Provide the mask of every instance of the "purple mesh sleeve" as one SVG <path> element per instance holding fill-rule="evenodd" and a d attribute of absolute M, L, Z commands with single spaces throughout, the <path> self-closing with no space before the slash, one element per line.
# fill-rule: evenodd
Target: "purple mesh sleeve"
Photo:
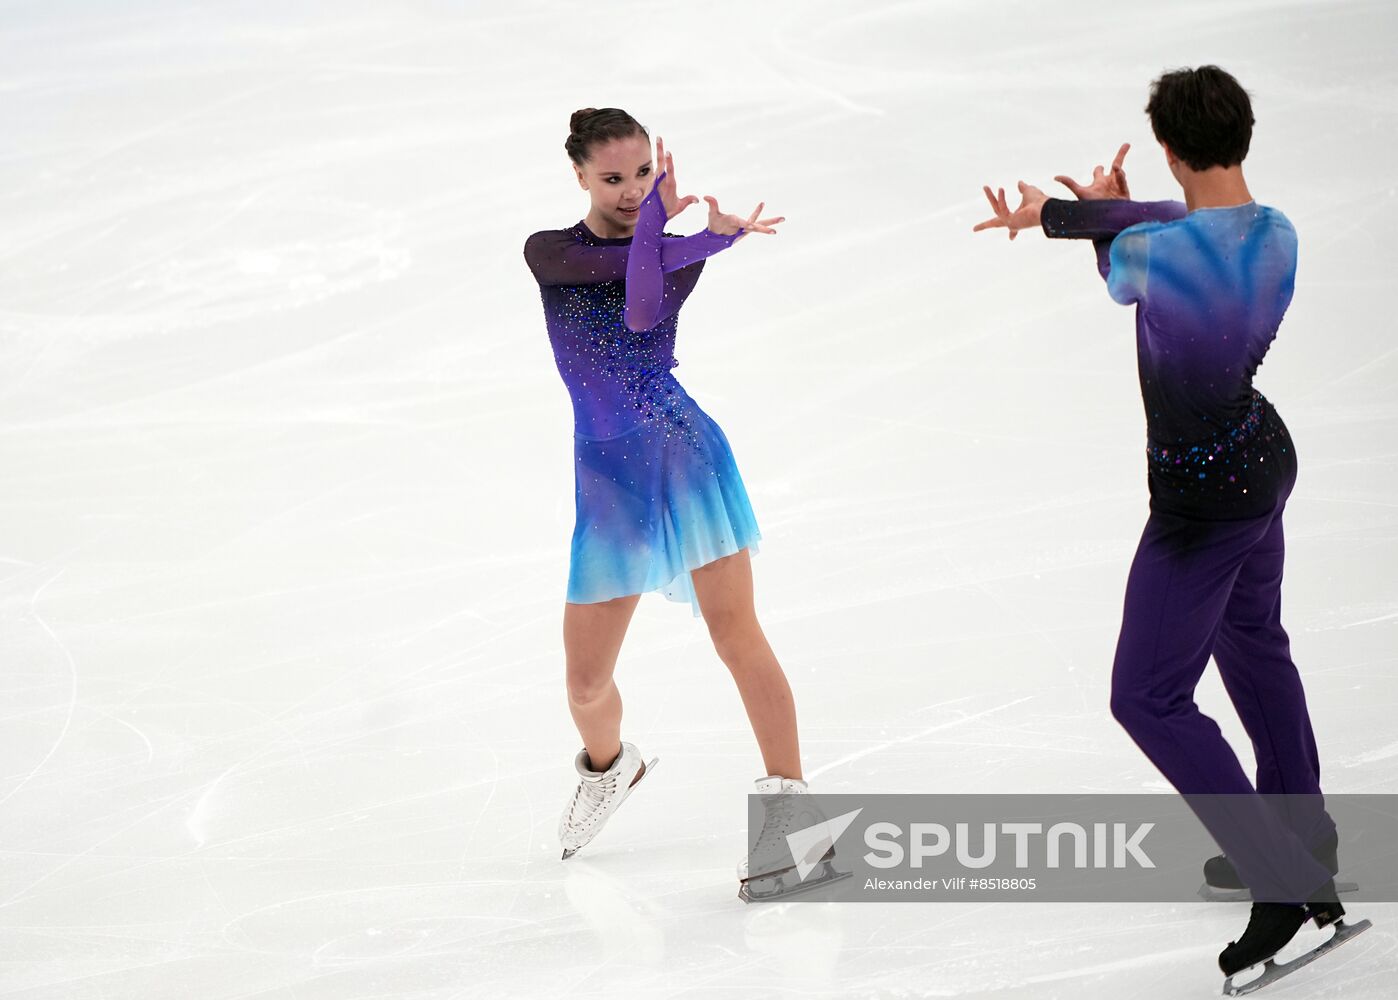
<path fill-rule="evenodd" d="M 1169 222 L 1184 218 L 1187 213 L 1186 204 L 1176 201 L 1140 202 L 1124 199 L 1072 200 L 1049 198 L 1041 209 L 1041 227 L 1048 238 L 1093 239 L 1099 272 L 1105 280 L 1110 275 L 1110 249 L 1116 235 L 1133 225 L 1144 222 Z"/>
<path fill-rule="evenodd" d="M 665 208 L 659 196 L 659 186 L 666 174 L 662 171 L 651 191 L 641 205 L 626 268 L 626 297 L 624 318 L 627 327 L 635 332 L 653 328 L 660 321 L 665 289 L 664 273 L 708 257 L 732 245 L 738 234 L 721 236 L 706 229 L 697 234 L 679 239 L 662 240 L 662 230 L 667 218 Z"/>

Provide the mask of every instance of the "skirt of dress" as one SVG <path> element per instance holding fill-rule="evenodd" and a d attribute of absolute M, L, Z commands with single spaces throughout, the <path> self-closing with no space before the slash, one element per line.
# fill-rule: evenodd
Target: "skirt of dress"
<path fill-rule="evenodd" d="M 745 548 L 756 554 L 761 535 L 729 443 L 720 426 L 682 392 L 681 403 L 656 418 L 612 438 L 597 439 L 575 434 L 576 523 L 572 541 L 567 600 L 572 603 L 597 603 L 621 596 L 660 590 L 668 600 L 690 603 L 695 617 L 702 616 L 689 571 Z"/>

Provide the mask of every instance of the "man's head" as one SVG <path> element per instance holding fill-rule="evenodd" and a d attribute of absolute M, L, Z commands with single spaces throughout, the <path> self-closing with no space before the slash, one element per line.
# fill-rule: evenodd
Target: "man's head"
<path fill-rule="evenodd" d="M 1249 95 L 1232 75 L 1216 66 L 1207 65 L 1192 69 L 1182 69 L 1166 73 L 1153 82 L 1146 110 L 1156 138 L 1165 148 L 1173 172 L 1177 161 L 1193 171 L 1203 171 L 1215 167 L 1232 167 L 1241 164 L 1248 153 L 1254 122 Z"/>

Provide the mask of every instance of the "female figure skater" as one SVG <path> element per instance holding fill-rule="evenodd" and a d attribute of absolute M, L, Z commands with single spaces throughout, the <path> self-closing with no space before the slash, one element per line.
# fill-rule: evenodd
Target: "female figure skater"
<path fill-rule="evenodd" d="M 1059 176 L 1080 201 L 1053 199 L 1021 181 L 1022 204 L 1012 213 L 1003 195 L 984 189 L 995 215 L 974 229 L 1040 227 L 1049 237 L 1092 239 L 1111 298 L 1135 306 L 1140 385 L 1146 410 L 1150 514 L 1130 570 L 1112 678 L 1111 712 L 1189 804 L 1226 853 L 1205 867 L 1210 883 L 1225 878 L 1249 887 L 1255 901 L 1247 929 L 1218 956 L 1227 992 L 1257 989 L 1305 963 L 1272 964 L 1272 958 L 1308 920 L 1337 929 L 1306 962 L 1368 926 L 1346 927 L 1333 878 L 1337 872 L 1335 824 L 1323 806 L 1317 749 L 1300 679 L 1279 614 L 1284 555 L 1283 512 L 1297 477 L 1295 449 L 1281 416 L 1251 383 L 1293 297 L 1297 234 L 1283 213 L 1255 202 L 1242 175 L 1254 122 L 1249 96 L 1232 76 L 1213 65 L 1167 73 L 1155 81 L 1146 111 L 1185 201 L 1131 202 L 1122 165 L 1128 146 L 1122 146 L 1109 173 L 1099 166 L 1087 187 Z M 1255 789 L 1214 721 L 1199 711 L 1192 695 L 1211 655 L 1255 749 L 1258 781 Z M 1262 979 L 1238 988 L 1231 976 L 1261 962 L 1268 967 Z"/>
<path fill-rule="evenodd" d="M 654 163 L 647 130 L 622 109 L 608 108 L 576 111 L 565 146 L 579 185 L 591 198 L 587 217 L 567 229 L 537 232 L 527 239 L 523 254 L 539 286 L 556 364 L 573 401 L 576 515 L 563 624 L 569 707 L 584 745 L 574 757 L 579 783 L 560 820 L 559 833 L 565 860 L 589 842 L 657 760 L 646 764 L 633 744 L 619 740 L 622 703 L 612 672 L 640 593 L 658 590 L 702 613 L 717 652 L 737 684 L 769 774 L 757 782 L 759 794 L 803 792 L 793 694 L 755 616 L 750 561 L 761 535 L 725 434 L 671 375 L 678 312 L 700 278 L 706 258 L 727 249 L 750 232 L 773 234 L 782 217 L 758 219 L 762 204 L 746 219 L 722 212 L 710 196 L 707 229 L 685 238 L 662 233 L 663 224 L 699 199 L 678 196 L 673 159 L 658 139 Z"/>

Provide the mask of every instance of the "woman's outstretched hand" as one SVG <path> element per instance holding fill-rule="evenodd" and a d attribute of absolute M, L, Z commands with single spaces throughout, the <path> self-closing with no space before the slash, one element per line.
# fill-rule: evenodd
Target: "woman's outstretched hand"
<path fill-rule="evenodd" d="M 1130 193 L 1123 167 L 1124 158 L 1130 147 L 1130 143 L 1124 143 L 1117 152 L 1109 174 L 1100 164 L 1094 168 L 1092 181 L 1085 186 L 1064 175 L 1055 176 L 1055 180 L 1065 185 L 1079 200 L 1120 199 L 1130 199 Z"/>
<path fill-rule="evenodd" d="M 1021 194 L 1021 203 L 1013 213 L 1008 207 L 1003 187 L 998 190 L 998 196 L 986 185 L 983 190 L 992 207 L 995 216 L 972 227 L 974 232 L 992 228 L 1007 228 L 1012 241 L 1020 230 L 1039 227 L 1042 204 L 1047 200 L 1047 195 L 1038 188 L 1020 181 L 1017 186 Z"/>
<path fill-rule="evenodd" d="M 740 216 L 722 213 L 716 200 L 713 196 L 704 196 L 704 200 L 709 204 L 709 216 L 707 229 L 719 235 L 731 235 L 739 232 L 737 239 L 740 240 L 750 232 L 776 234 L 775 225 L 784 221 L 784 217 L 757 218 L 766 202 L 760 203 L 746 220 Z"/>
<path fill-rule="evenodd" d="M 667 154 L 663 144 L 663 138 L 657 136 L 657 144 L 656 161 L 664 175 L 658 182 L 659 195 L 666 212 L 667 220 L 672 219 L 690 205 L 698 202 L 697 196 L 689 195 L 680 198 L 677 194 L 677 188 L 673 158 L 673 154 Z"/>

